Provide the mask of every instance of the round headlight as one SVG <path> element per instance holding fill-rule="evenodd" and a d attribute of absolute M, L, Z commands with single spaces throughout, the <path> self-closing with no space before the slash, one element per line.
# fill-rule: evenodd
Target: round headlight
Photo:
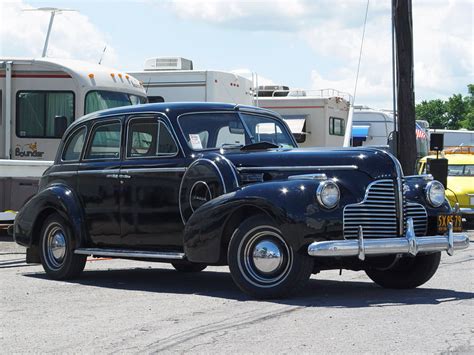
<path fill-rule="evenodd" d="M 442 205 L 445 199 L 445 191 L 444 187 L 440 182 L 435 180 L 428 183 L 426 187 L 426 197 L 429 203 L 434 207 L 438 207 Z"/>
<path fill-rule="evenodd" d="M 339 201 L 340 197 L 340 192 L 337 184 L 331 181 L 324 181 L 317 187 L 317 199 L 319 203 L 323 206 L 327 208 L 332 208 L 336 206 Z"/>

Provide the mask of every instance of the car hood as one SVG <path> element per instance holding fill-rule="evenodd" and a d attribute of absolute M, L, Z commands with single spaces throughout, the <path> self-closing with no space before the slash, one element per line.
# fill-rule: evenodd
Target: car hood
<path fill-rule="evenodd" d="M 245 152 L 234 150 L 230 150 L 221 152 L 223 156 L 232 162 L 240 173 L 264 173 L 271 174 L 275 177 L 285 178 L 289 175 L 319 173 L 325 173 L 331 176 L 333 171 L 358 171 L 369 175 L 371 179 L 392 178 L 397 177 L 397 169 L 401 169 L 399 164 L 395 157 L 389 153 L 380 149 L 370 148 L 348 148 L 318 149 L 297 148 L 293 149 L 273 149 L 261 151 L 251 151 Z"/>

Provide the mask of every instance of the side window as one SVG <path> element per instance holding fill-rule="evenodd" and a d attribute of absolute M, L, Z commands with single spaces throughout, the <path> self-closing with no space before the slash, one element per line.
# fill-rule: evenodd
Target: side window
<path fill-rule="evenodd" d="M 84 126 L 73 133 L 67 140 L 67 142 L 63 151 L 62 160 L 65 161 L 79 161 L 80 157 L 84 144 L 86 132 L 86 130 Z"/>
<path fill-rule="evenodd" d="M 56 135 L 56 130 L 54 126 L 56 116 L 66 116 L 68 125 L 74 120 L 74 92 L 46 91 L 22 91 L 17 94 L 16 105 L 17 103 L 16 124 L 16 134 L 18 137 L 33 138 L 62 138 Z"/>
<path fill-rule="evenodd" d="M 129 125 L 127 143 L 127 158 L 142 157 L 156 157 L 174 155 L 178 152 L 177 146 L 167 126 L 162 121 L 154 119 L 132 119 Z"/>
<path fill-rule="evenodd" d="M 120 158 L 121 129 L 121 123 L 119 122 L 102 124 L 94 129 L 85 158 L 89 160 L 96 159 L 116 159 Z"/>
<path fill-rule="evenodd" d="M 329 123 L 329 133 L 330 135 L 334 135 L 343 136 L 345 133 L 345 120 L 341 118 L 331 117 L 330 116 Z"/>

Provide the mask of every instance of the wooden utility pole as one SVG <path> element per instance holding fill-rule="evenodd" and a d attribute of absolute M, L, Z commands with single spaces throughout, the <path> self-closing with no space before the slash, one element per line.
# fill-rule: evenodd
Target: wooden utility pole
<path fill-rule="evenodd" d="M 403 168 L 405 175 L 410 175 L 415 172 L 415 168 L 417 152 L 416 145 L 416 134 L 414 94 L 413 55 L 412 0 L 392 0 L 393 24 L 395 28 L 396 69 L 397 101 L 398 124 L 397 145 L 397 156 Z"/>

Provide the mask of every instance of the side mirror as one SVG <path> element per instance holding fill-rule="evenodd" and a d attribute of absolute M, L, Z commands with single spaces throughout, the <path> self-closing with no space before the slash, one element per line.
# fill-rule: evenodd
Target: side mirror
<path fill-rule="evenodd" d="M 55 116 L 54 121 L 54 136 L 60 138 L 62 137 L 67 128 L 68 124 L 68 120 L 66 116 Z"/>

